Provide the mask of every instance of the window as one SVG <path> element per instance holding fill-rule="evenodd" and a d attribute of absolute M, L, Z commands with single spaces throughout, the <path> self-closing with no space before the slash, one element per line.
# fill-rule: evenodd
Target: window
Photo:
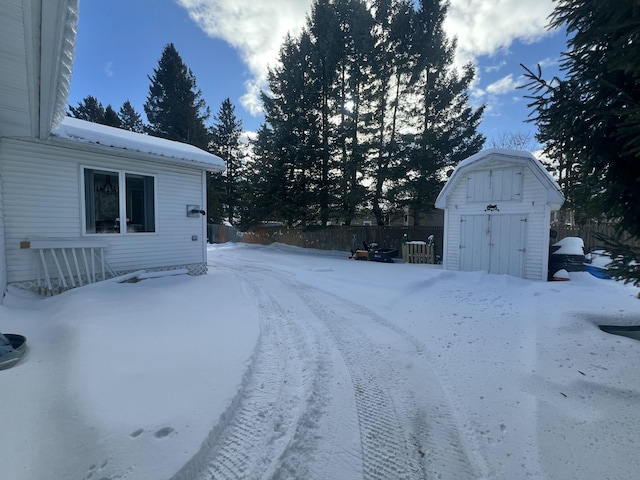
<path fill-rule="evenodd" d="M 155 232 L 155 178 L 152 176 L 113 171 L 84 168 L 85 233 L 90 234 L 106 234 Z"/>
<path fill-rule="evenodd" d="M 127 232 L 155 232 L 154 186 L 154 177 L 130 174 L 125 174 L 126 194 Z"/>

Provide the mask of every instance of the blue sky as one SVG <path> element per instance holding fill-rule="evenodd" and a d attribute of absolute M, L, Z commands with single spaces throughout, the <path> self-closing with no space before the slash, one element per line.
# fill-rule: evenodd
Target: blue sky
<path fill-rule="evenodd" d="M 73 107 L 89 94 L 97 97 L 104 106 L 111 104 L 117 111 L 127 99 L 142 114 L 150 82 L 148 78 L 157 66 L 164 46 L 173 42 L 187 66 L 191 69 L 212 113 L 217 113 L 224 98 L 230 98 L 246 130 L 255 131 L 262 121 L 257 93 L 265 86 L 266 68 L 275 61 L 280 41 L 288 30 L 296 34 L 304 23 L 310 0 L 81 0 L 75 59 L 69 102 Z M 477 68 L 477 80 L 472 87 L 471 98 L 474 103 L 486 103 L 488 107 L 480 128 L 490 141 L 506 133 L 535 133 L 535 125 L 523 123 L 529 113 L 523 91 L 514 87 L 523 81 L 521 63 L 532 67 L 541 62 L 546 78 L 557 74 L 557 62 L 561 52 L 567 50 L 564 33 L 546 31 L 547 17 L 553 8 L 553 0 L 452 0 L 446 30 L 458 38 L 458 62 L 473 61 Z"/>

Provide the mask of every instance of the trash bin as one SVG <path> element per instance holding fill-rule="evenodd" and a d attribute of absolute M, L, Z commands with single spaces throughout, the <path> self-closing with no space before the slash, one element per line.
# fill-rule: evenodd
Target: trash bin
<path fill-rule="evenodd" d="M 560 270 L 565 270 L 569 272 L 585 271 L 585 266 L 584 243 L 582 239 L 578 237 L 567 237 L 550 246 L 549 262 L 548 269 L 548 279 L 551 280 L 554 274 Z"/>

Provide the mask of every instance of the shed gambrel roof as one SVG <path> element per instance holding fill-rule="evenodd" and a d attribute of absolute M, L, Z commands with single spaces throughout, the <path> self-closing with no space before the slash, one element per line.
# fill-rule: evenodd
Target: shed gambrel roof
<path fill-rule="evenodd" d="M 448 196 L 458 182 L 465 178 L 465 174 L 473 170 L 485 167 L 489 167 L 492 163 L 504 165 L 506 163 L 523 166 L 527 167 L 546 189 L 547 195 L 547 203 L 552 210 L 557 210 L 561 207 L 565 200 L 559 185 L 538 159 L 529 152 L 517 150 L 493 149 L 487 149 L 469 157 L 458 164 L 448 181 L 438 196 L 435 204 L 436 208 L 443 209 L 447 208 Z"/>

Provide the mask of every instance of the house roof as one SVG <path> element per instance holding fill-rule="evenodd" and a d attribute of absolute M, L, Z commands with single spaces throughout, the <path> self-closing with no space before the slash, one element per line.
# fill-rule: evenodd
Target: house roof
<path fill-rule="evenodd" d="M 447 200 L 449 195 L 457 183 L 464 178 L 465 174 L 470 171 L 484 166 L 488 166 L 492 163 L 511 163 L 526 166 L 547 190 L 547 202 L 553 210 L 558 210 L 563 204 L 565 199 L 557 182 L 539 160 L 529 152 L 517 150 L 493 149 L 487 149 L 469 157 L 458 164 L 448 181 L 438 196 L 435 204 L 436 208 L 443 209 L 447 207 Z"/>
<path fill-rule="evenodd" d="M 60 123 L 65 115 L 73 62 L 78 10 L 78 0 L 48 0 L 44 1 L 22 0 L 0 0 L 0 57 L 2 65 L 0 69 L 0 136 L 47 138 L 51 129 Z"/>
<path fill-rule="evenodd" d="M 52 133 L 51 140 L 59 143 L 63 143 L 67 146 L 100 149 L 108 154 L 131 155 L 153 156 L 152 160 L 185 166 L 195 167 L 205 170 L 219 172 L 223 171 L 226 163 L 219 157 L 191 145 L 121 129 L 69 117 L 65 117 L 62 122 Z"/>

